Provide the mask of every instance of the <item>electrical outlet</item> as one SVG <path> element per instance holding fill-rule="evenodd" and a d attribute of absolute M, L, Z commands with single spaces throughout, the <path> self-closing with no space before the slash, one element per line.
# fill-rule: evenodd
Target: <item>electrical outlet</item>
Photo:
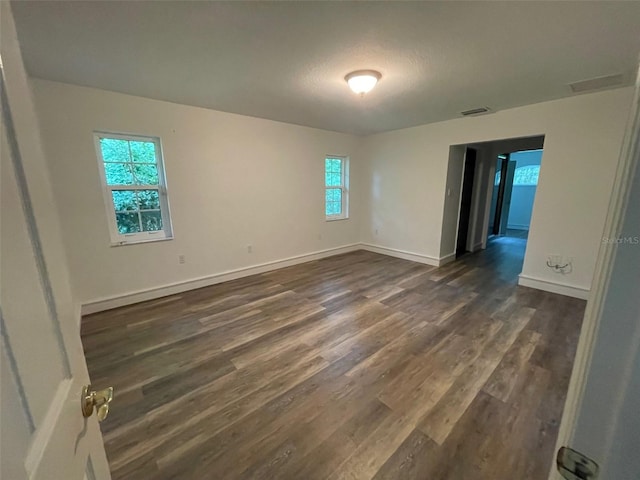
<path fill-rule="evenodd" d="M 376 237 L 379 233 L 379 231 L 376 227 L 375 232 Z"/>
<path fill-rule="evenodd" d="M 552 254 L 547 256 L 547 260 L 546 265 L 556 273 L 560 274 L 565 275 L 571 274 L 573 269 L 573 257 L 568 257 L 561 255 L 556 254 Z"/>
<path fill-rule="evenodd" d="M 548 263 L 552 266 L 562 265 L 562 256 L 557 254 L 550 254 L 552 255 L 548 255 L 547 260 L 548 258 Z"/>
<path fill-rule="evenodd" d="M 247 248 L 247 253 L 252 253 L 253 249 L 252 245 L 248 245 Z"/>
<path fill-rule="evenodd" d="M 181 254 L 179 255 L 178 256 L 178 260 L 179 264 L 185 264 L 186 262 L 185 255 Z"/>

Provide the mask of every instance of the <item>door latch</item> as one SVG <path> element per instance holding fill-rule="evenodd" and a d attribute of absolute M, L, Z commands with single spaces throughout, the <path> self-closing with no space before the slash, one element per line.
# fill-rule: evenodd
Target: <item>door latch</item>
<path fill-rule="evenodd" d="M 109 387 L 105 389 L 97 391 L 91 391 L 91 385 L 83 386 L 81 398 L 81 407 L 83 415 L 86 418 L 92 415 L 94 408 L 97 412 L 98 421 L 102 422 L 106 418 L 109 412 L 109 405 L 113 398 L 113 387 Z"/>
<path fill-rule="evenodd" d="M 595 462 L 581 453 L 574 450 L 568 447 L 561 447 L 558 451 L 556 460 L 558 471 L 565 479 L 572 480 L 596 480 L 598 476 L 599 468 Z"/>

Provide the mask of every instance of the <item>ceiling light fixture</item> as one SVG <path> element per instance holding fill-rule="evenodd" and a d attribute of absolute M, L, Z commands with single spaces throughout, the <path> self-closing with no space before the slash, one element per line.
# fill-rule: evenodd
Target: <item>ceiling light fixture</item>
<path fill-rule="evenodd" d="M 360 70 L 349 73 L 344 78 L 353 92 L 362 96 L 372 90 L 382 76 L 379 72 L 372 70 Z"/>

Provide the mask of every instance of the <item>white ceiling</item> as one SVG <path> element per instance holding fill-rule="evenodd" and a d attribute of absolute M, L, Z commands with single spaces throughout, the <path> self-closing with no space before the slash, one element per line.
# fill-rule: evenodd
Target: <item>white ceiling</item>
<path fill-rule="evenodd" d="M 343 132 L 367 134 L 454 118 L 463 110 L 483 106 L 498 110 L 572 95 L 567 83 L 615 73 L 627 73 L 629 80 L 640 51 L 640 2 L 209 2 L 102 2 L 20 1 L 12 4 L 27 70 L 36 77 Z M 343 76 L 355 69 L 377 69 L 384 75 L 376 88 L 363 99 L 351 93 Z"/>

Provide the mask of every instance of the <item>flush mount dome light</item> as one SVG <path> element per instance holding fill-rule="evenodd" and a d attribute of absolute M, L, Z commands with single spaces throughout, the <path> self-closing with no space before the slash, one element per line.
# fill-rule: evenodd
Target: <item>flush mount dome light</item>
<path fill-rule="evenodd" d="M 362 95 L 372 90 L 381 77 L 380 73 L 373 70 L 361 70 L 352 72 L 345 76 L 345 79 L 353 92 Z"/>

